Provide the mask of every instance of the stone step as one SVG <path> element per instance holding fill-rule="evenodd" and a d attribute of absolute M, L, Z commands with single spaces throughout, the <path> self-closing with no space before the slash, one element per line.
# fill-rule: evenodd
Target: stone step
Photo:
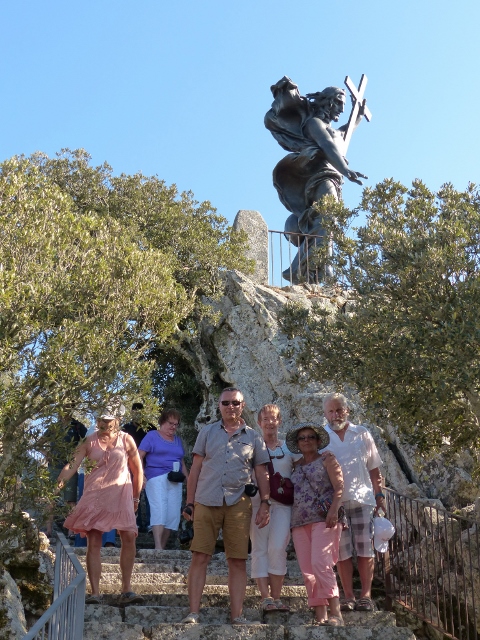
<path fill-rule="evenodd" d="M 138 605 L 119 607 L 104 605 L 86 605 L 85 621 L 91 622 L 110 621 L 124 621 L 129 624 L 148 626 L 153 626 L 166 623 L 179 623 L 188 614 L 188 607 L 177 607 Z M 279 624 L 283 626 L 294 626 L 311 624 L 313 620 L 313 614 L 311 610 L 284 612 L 270 612 L 264 613 L 258 608 L 245 608 L 243 613 L 247 619 L 258 623 Z M 345 612 L 343 616 L 346 626 L 374 629 L 395 626 L 395 614 L 390 612 L 378 611 L 374 612 Z M 227 607 L 206 607 L 201 610 L 200 622 L 205 625 L 210 624 L 229 624 L 230 614 Z"/>
<path fill-rule="evenodd" d="M 143 576 L 153 575 L 162 578 L 161 582 L 186 583 L 187 578 L 188 568 L 184 571 L 177 571 L 178 567 L 173 564 L 168 568 L 163 565 L 135 563 L 132 576 L 134 581 L 141 582 Z M 110 582 L 118 580 L 121 574 L 119 565 L 102 563 L 102 580 Z M 213 584 L 226 585 L 228 582 L 228 573 L 226 569 L 220 573 L 217 571 L 208 570 L 206 580 L 207 584 Z M 294 586 L 303 584 L 303 578 L 301 574 L 298 576 L 286 576 L 283 584 Z M 251 586 L 256 586 L 256 581 L 251 578 L 247 578 L 247 584 Z M 85 563 L 81 561 L 81 564 L 85 567 Z"/>
<path fill-rule="evenodd" d="M 180 598 L 186 598 L 187 594 L 187 586 L 185 582 L 162 582 L 162 575 L 158 576 L 151 574 L 135 576 L 140 580 L 132 579 L 132 590 L 139 594 L 145 595 L 162 597 L 176 595 Z M 227 585 L 215 584 L 207 584 L 204 589 L 203 594 L 206 603 L 210 606 L 211 600 L 228 598 L 228 589 Z M 119 594 L 121 585 L 119 576 L 103 576 L 100 582 L 100 592 L 106 595 L 113 594 Z M 295 585 L 285 585 L 282 590 L 282 600 L 287 599 L 306 599 L 306 591 L 303 586 Z M 252 585 L 246 587 L 246 597 L 257 604 L 260 599 L 260 595 L 256 587 Z"/>
<path fill-rule="evenodd" d="M 261 640 L 416 640 L 414 635 L 408 628 L 390 627 L 375 630 L 357 627 L 344 627 L 336 628 L 313 625 L 300 625 L 292 627 L 286 627 L 282 625 L 258 624 L 253 625 L 207 624 L 188 625 L 180 624 L 161 624 L 150 627 L 137 624 L 123 623 L 115 621 L 107 622 L 86 622 L 84 630 L 84 640 L 145 640 L 223 640 L 231 638 L 237 640 L 251 639 L 255 638 Z"/>
<path fill-rule="evenodd" d="M 148 571 L 147 566 L 152 564 L 152 571 L 159 571 L 187 573 L 190 565 L 191 557 L 191 552 L 178 550 L 143 550 L 137 550 L 135 565 L 141 567 L 141 571 Z M 213 556 L 208 568 L 207 572 L 211 574 L 222 575 L 227 575 L 228 571 L 226 558 L 224 553 L 220 553 Z M 120 549 L 114 548 L 102 549 L 102 565 L 105 567 L 112 565 L 119 565 Z M 287 563 L 287 571 L 286 578 L 295 579 L 302 579 L 301 573 L 298 564 L 296 560 L 289 560 Z M 76 548 L 75 552 L 84 567 L 85 563 L 86 548 Z M 247 573 L 250 574 L 250 558 L 247 561 Z"/>

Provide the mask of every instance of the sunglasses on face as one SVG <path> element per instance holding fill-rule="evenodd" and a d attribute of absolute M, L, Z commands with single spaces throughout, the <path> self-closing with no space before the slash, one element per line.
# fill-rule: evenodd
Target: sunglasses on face
<path fill-rule="evenodd" d="M 314 435 L 307 435 L 305 436 L 301 436 L 297 437 L 297 442 L 302 441 L 316 440 L 318 436 Z"/>
<path fill-rule="evenodd" d="M 226 401 L 221 401 L 221 405 L 226 407 L 230 405 L 237 407 L 241 405 L 242 403 L 242 401 L 236 400 L 228 401 L 224 400 Z"/>

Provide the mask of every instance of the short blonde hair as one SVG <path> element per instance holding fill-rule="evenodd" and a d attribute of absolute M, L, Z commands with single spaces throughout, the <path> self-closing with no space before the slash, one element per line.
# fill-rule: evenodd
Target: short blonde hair
<path fill-rule="evenodd" d="M 270 412 L 274 413 L 279 420 L 281 420 L 281 412 L 279 407 L 275 404 L 265 404 L 259 411 L 257 417 L 258 422 L 262 417 L 263 413 Z"/>
<path fill-rule="evenodd" d="M 349 409 L 348 404 L 346 397 L 343 394 L 335 392 L 336 393 L 329 393 L 323 396 L 323 400 L 322 403 L 323 407 L 323 411 L 325 412 L 325 408 L 327 403 L 333 400 L 339 401 L 342 407 Z"/>

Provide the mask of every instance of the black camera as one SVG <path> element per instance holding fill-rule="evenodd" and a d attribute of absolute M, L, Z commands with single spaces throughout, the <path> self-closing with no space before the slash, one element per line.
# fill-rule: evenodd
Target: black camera
<path fill-rule="evenodd" d="M 194 535 L 193 527 L 191 522 L 182 522 L 182 525 L 178 535 L 179 541 L 183 545 L 187 544 L 193 539 Z"/>
<path fill-rule="evenodd" d="M 258 491 L 258 487 L 254 484 L 253 483 L 249 483 L 245 485 L 245 493 L 248 497 L 252 497 L 256 495 Z"/>

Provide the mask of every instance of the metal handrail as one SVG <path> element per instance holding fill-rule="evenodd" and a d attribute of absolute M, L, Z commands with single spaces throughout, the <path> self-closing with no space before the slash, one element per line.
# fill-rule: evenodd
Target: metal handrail
<path fill-rule="evenodd" d="M 316 249 L 324 243 L 324 236 L 320 235 L 293 233 L 286 234 L 282 231 L 269 230 L 269 284 L 274 287 L 280 273 L 279 282 L 281 286 L 283 279 L 290 284 L 306 283 L 311 284 L 318 284 L 325 280 L 325 266 L 320 265 L 315 261 L 314 254 Z M 296 253 L 304 255 L 296 268 L 292 266 Z M 277 259 L 280 265 L 280 272 L 276 273 L 276 263 Z M 278 243 L 274 242 L 274 238 L 278 238 Z M 286 238 L 287 234 L 290 240 Z"/>
<path fill-rule="evenodd" d="M 420 619 L 447 637 L 457 640 L 479 640 L 477 608 L 480 603 L 480 594 L 474 590 L 480 583 L 480 527 L 478 522 L 449 512 L 425 500 L 411 498 L 387 488 L 385 492 L 387 500 L 387 516 L 395 526 L 397 532 L 389 542 L 389 551 L 385 554 L 378 554 L 377 572 L 384 577 L 387 609 L 391 609 L 394 601 L 413 613 Z"/>
<path fill-rule="evenodd" d="M 57 532 L 57 539 L 55 565 L 54 592 L 53 603 L 24 637 L 23 640 L 82 640 L 83 636 L 86 581 L 86 574 L 78 559 L 72 550 L 63 534 Z"/>

